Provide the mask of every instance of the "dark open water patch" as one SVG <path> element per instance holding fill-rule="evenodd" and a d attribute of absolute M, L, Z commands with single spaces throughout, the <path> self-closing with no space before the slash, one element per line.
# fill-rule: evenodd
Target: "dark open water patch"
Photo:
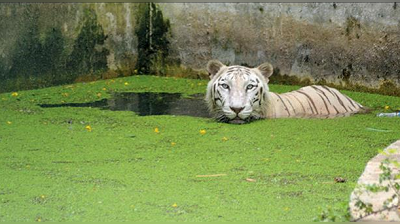
<path fill-rule="evenodd" d="M 52 104 L 39 104 L 39 106 L 43 108 L 64 107 L 91 107 L 114 111 L 132 111 L 136 113 L 140 116 L 157 115 L 182 115 L 198 117 L 211 117 L 207 109 L 207 107 L 204 101 L 204 95 L 202 94 L 191 95 L 190 98 L 184 98 L 180 93 L 155 93 L 151 92 L 137 93 L 115 93 L 111 98 L 87 103 L 74 103 Z"/>

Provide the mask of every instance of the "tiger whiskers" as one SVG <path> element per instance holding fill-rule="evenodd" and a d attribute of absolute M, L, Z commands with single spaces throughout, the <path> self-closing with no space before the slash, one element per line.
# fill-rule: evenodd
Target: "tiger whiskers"
<path fill-rule="evenodd" d="M 219 122 L 228 123 L 229 122 L 229 118 L 227 117 L 223 114 L 220 114 L 216 116 L 216 120 Z"/>

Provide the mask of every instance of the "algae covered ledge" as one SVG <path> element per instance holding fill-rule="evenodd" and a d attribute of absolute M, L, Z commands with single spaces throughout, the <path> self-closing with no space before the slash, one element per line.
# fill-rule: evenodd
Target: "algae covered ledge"
<path fill-rule="evenodd" d="M 206 64 L 209 59 L 217 59 L 228 65 L 234 64 L 256 66 L 266 61 L 274 64 L 275 72 L 271 80 L 272 83 L 304 85 L 313 84 L 325 84 L 336 88 L 393 95 L 399 95 L 400 48 L 397 27 L 400 20 L 397 6 L 392 3 L 216 3 L 81 3 L 77 4 L 63 3 L 41 3 L 37 4 L 23 3 L 1 3 L 0 8 L 0 18 L 2 22 L 2 38 L 0 38 L 0 92 L 30 89 L 76 82 L 82 82 L 135 75 L 152 75 L 207 79 Z"/>

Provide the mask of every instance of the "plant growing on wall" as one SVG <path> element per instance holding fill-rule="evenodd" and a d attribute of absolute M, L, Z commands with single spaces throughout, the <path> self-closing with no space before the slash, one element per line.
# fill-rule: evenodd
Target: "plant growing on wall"
<path fill-rule="evenodd" d="M 168 55 L 169 46 L 168 35 L 170 27 L 170 23 L 168 19 L 164 19 L 162 12 L 155 3 L 144 3 L 139 5 L 136 28 L 135 33 L 138 39 L 138 58 L 136 68 L 139 74 L 152 74 L 165 75 L 165 60 Z"/>

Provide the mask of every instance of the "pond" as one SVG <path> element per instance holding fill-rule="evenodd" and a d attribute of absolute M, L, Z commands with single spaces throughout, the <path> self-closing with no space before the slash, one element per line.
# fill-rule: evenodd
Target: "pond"
<path fill-rule="evenodd" d="M 114 93 L 111 98 L 87 103 L 74 103 L 52 104 L 40 104 L 40 106 L 44 108 L 61 107 L 92 107 L 115 111 L 132 111 L 136 113 L 140 116 L 157 115 L 183 115 L 197 117 L 211 117 L 204 101 L 204 94 L 198 94 L 192 95 L 187 98 L 183 97 L 181 93 L 167 93 L 145 92 L 141 93 L 129 92 L 121 92 L 119 93 Z"/>

